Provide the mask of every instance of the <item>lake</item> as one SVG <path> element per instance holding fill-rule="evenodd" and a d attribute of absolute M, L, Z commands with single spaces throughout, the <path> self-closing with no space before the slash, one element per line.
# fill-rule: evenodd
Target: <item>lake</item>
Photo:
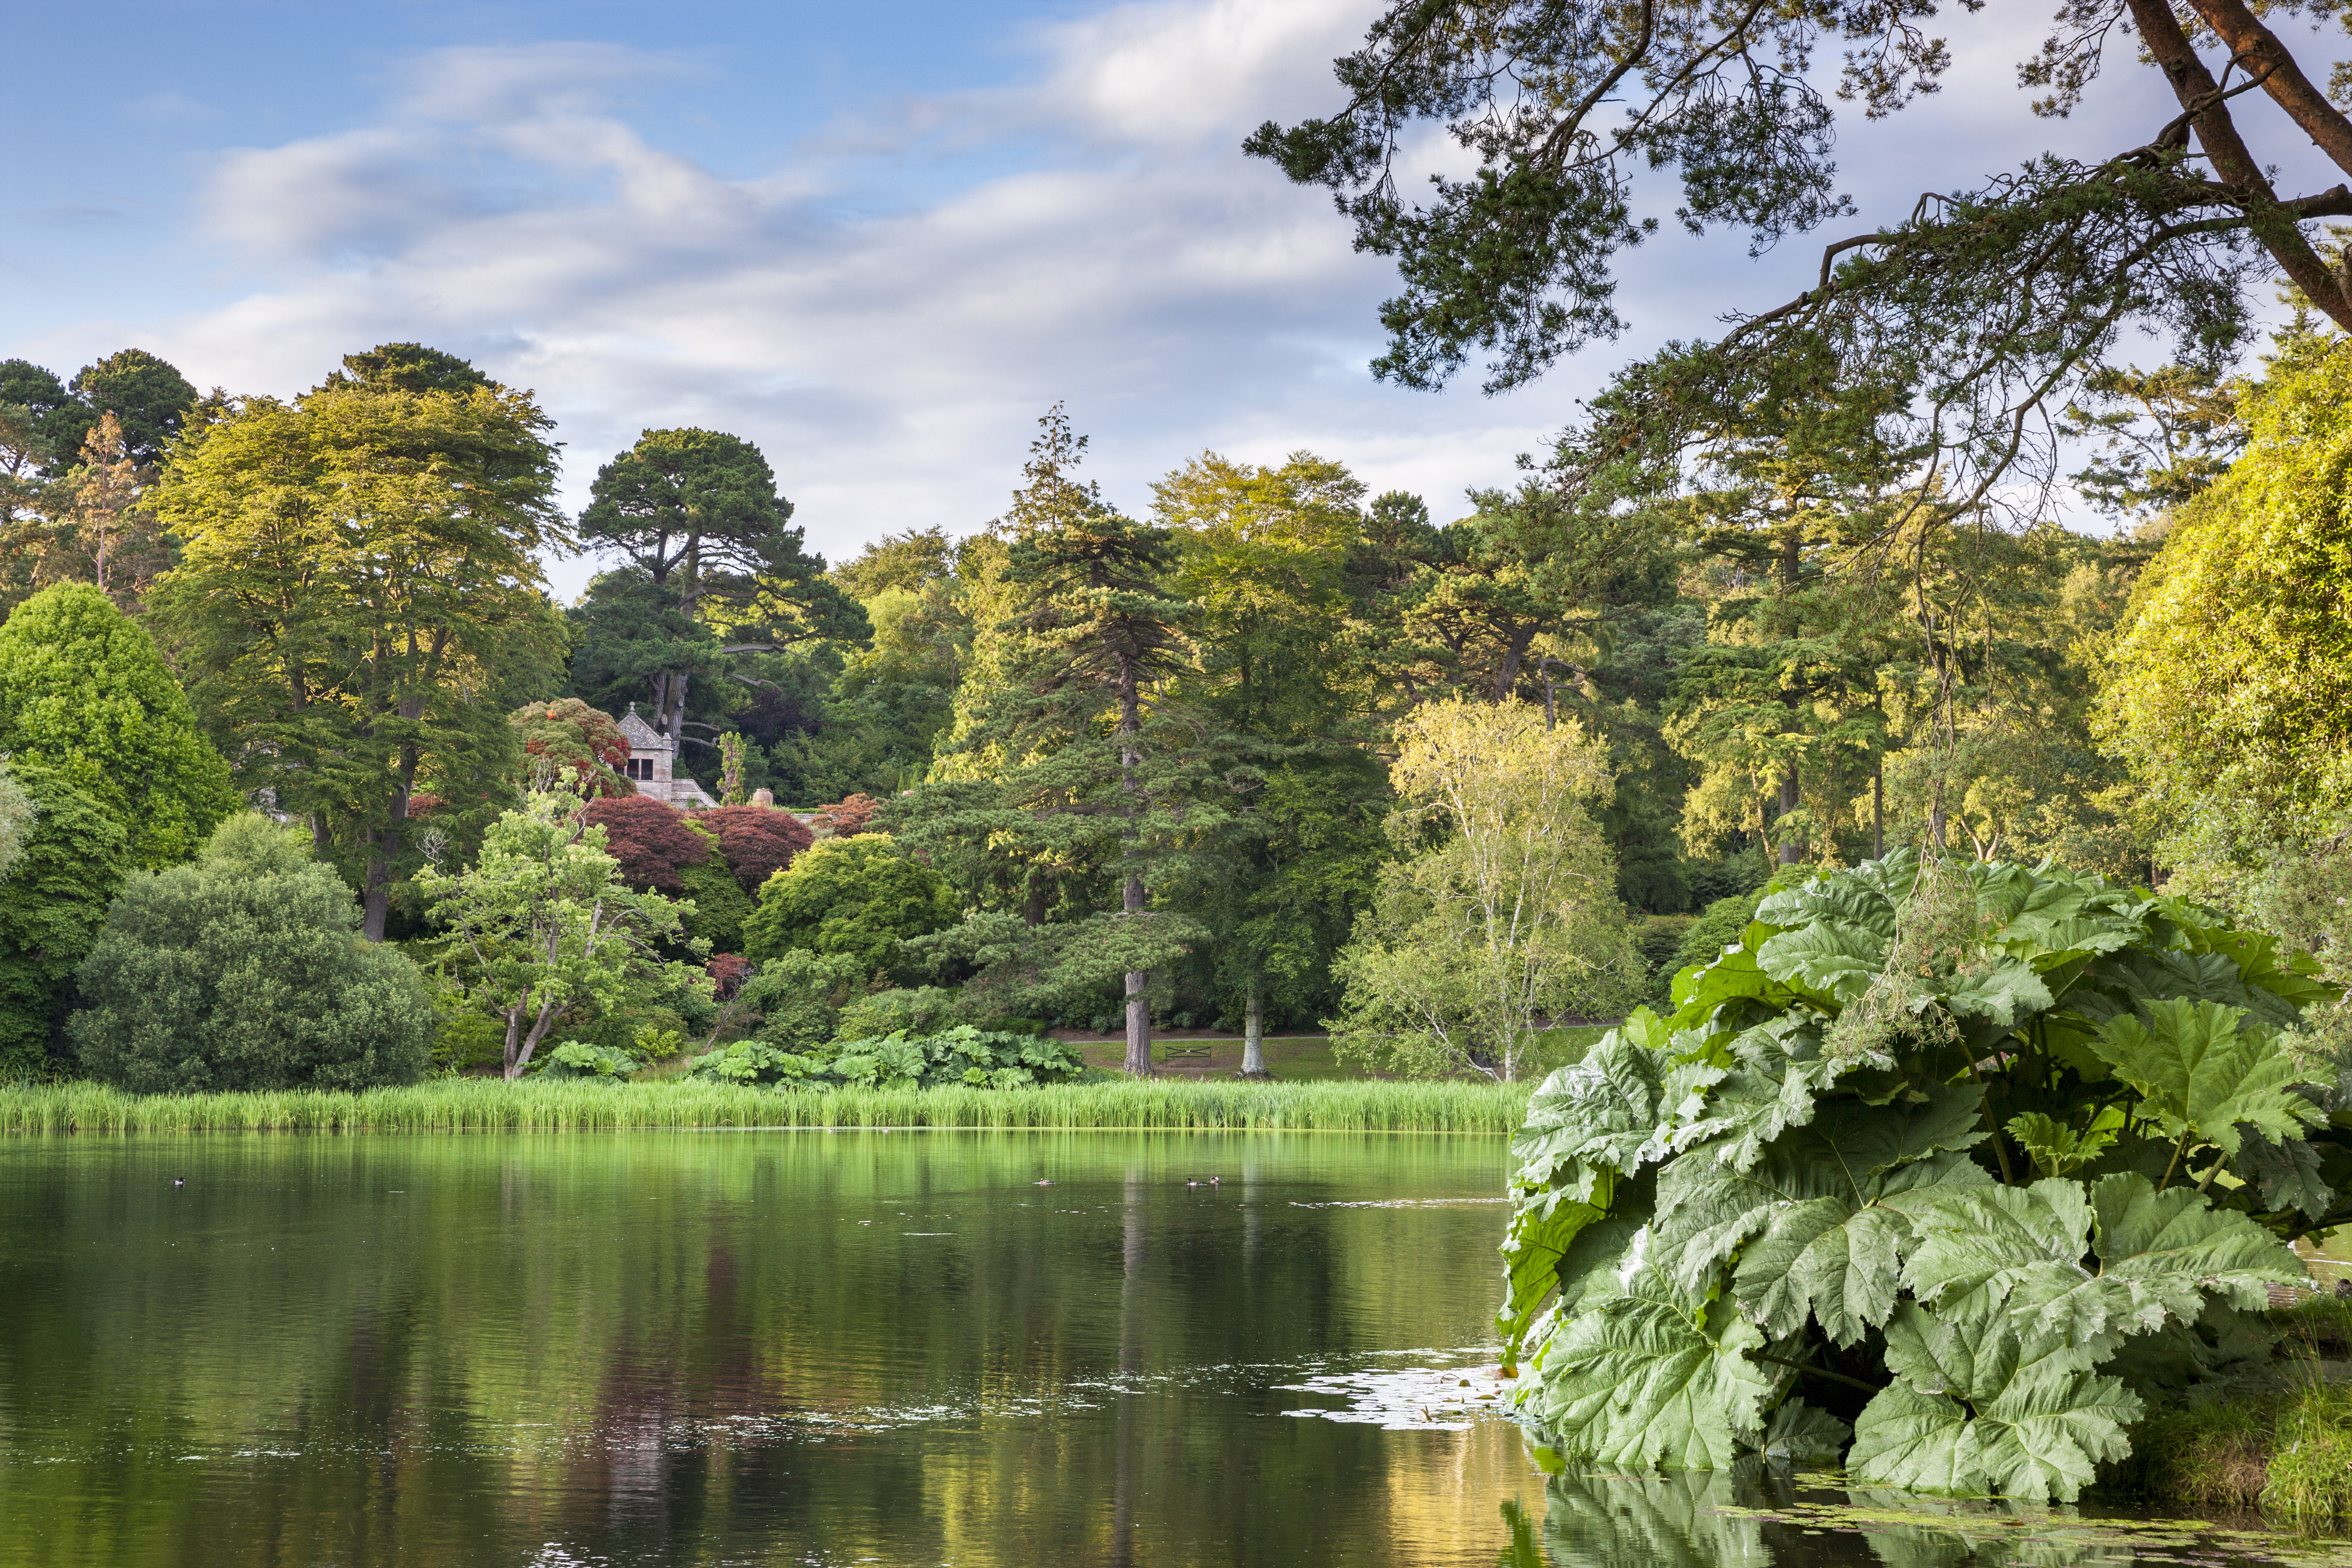
<path fill-rule="evenodd" d="M 1498 1505 L 1542 1492 L 1513 1427 L 1444 1406 L 1496 1386 L 1451 1373 L 1490 1362 L 1504 1140 L 1318 1134 L 1237 1136 L 799 1132 L 79 1139 L 0 1142 L 0 1563 L 1346 1563 L 1491 1564 L 1509 1535 Z"/>
<path fill-rule="evenodd" d="M 1752 1466 L 1721 1476 L 1545 1478 L 1496 1405 L 1491 1345 L 1503 1139 L 1302 1133 L 1255 1135 L 744 1132 L 535 1135 L 23 1139 L 0 1144 L 0 1565 L 616 1564 L 1472 1564 L 1493 1568 L 1706 1568 L 1841 1563 L 1913 1568 L 2149 1561 L 2352 1563 L 2340 1545 L 2280 1543 L 2137 1521 L 2118 1531 L 2070 1514 L 1847 1494 Z"/>

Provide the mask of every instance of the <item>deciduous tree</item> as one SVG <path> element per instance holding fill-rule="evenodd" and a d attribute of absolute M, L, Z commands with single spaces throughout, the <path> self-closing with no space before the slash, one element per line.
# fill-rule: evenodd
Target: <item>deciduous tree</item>
<path fill-rule="evenodd" d="M 76 976 L 85 1005 L 68 1025 L 83 1068 L 94 1078 L 141 1093 L 316 1088 L 350 1090 L 415 1081 L 426 1065 L 433 1019 L 432 990 L 414 961 L 395 948 L 356 941 L 362 913 L 347 883 L 312 858 L 299 830 L 251 813 L 230 818 L 214 832 L 196 862 L 129 879 Z"/>
<path fill-rule="evenodd" d="M 128 617 L 95 586 L 73 583 L 47 588 L 17 608 L 0 627 L 0 751 L 51 767 L 123 826 L 133 866 L 154 870 L 187 859 L 238 803 L 227 764 L 200 731 L 190 704 L 144 626 Z"/>
<path fill-rule="evenodd" d="M 392 883 L 410 839 L 410 795 L 427 785 L 454 820 L 477 817 L 510 792 L 518 744 L 505 716 L 526 690 L 547 689 L 562 638 L 543 588 L 542 556 L 567 548 L 571 538 L 551 501 L 555 465 L 545 418 L 529 395 L 484 383 L 417 391 L 371 374 L 366 356 L 353 355 L 344 374 L 289 405 L 255 397 L 187 436 L 158 492 L 158 514 L 184 542 L 183 563 L 156 589 L 156 614 L 170 634 L 200 714 L 249 790 L 268 789 L 279 808 L 310 819 L 318 843 L 346 862 L 362 894 L 367 936 L 383 938 Z"/>
<path fill-rule="evenodd" d="M 1571 724 L 1547 728 L 1540 710 L 1526 702 L 1480 703 L 1457 699 L 1422 705 L 1399 723 L 1391 783 L 1407 805 L 1396 820 L 1399 837 L 1420 851 L 1384 872 L 1377 901 L 1337 965 L 1348 990 L 1332 1037 L 1341 1053 L 1426 1074 L 1469 1069 L 1508 1082 L 1523 1078 L 1535 1061 L 1538 1034 L 1561 1014 L 1605 1011 L 1633 999 L 1641 980 L 1607 846 L 1591 811 L 1612 789 L 1606 746 Z"/>
<path fill-rule="evenodd" d="M 429 866 L 417 878 L 460 954 L 467 1002 L 504 1025 L 504 1075 L 510 1080 L 521 1075 L 554 1022 L 575 1003 L 592 1002 L 609 1014 L 633 991 L 656 984 L 708 990 L 709 978 L 698 966 L 662 963 L 659 948 L 682 941 L 682 921 L 693 909 L 652 892 L 632 891 L 605 845 L 605 829 L 587 822 L 580 796 L 559 791 L 532 793 L 520 809 L 503 813 L 487 833 L 478 863 L 459 872 Z"/>

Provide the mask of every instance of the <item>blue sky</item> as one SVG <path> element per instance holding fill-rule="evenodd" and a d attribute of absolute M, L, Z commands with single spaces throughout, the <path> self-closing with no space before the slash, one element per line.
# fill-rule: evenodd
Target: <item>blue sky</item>
<path fill-rule="evenodd" d="M 1665 337 L 1709 332 L 1723 310 L 1769 307 L 1802 287 L 1820 253 L 1808 240 L 1750 261 L 1741 236 L 1663 237 L 1629 260 L 1622 302 L 1636 329 L 1523 392 L 1490 400 L 1467 384 L 1434 396 L 1376 384 L 1366 373 L 1389 268 L 1354 253 L 1325 195 L 1294 188 L 1237 150 L 1250 127 L 1328 104 L 1330 58 L 1353 46 L 1380 0 L 1163 0 L 1125 5 L 898 0 L 890 4 L 505 4 L 131 0 L 92 8 L 0 0 L 0 44 L 13 65 L 0 121 L 0 351 L 60 370 L 134 342 L 169 357 L 201 385 L 289 395 L 314 383 L 345 353 L 383 340 L 423 339 L 537 391 L 567 446 L 567 492 L 577 504 L 596 465 L 649 426 L 700 423 L 759 441 L 817 548 L 836 558 L 885 531 L 938 523 L 967 532 L 1002 510 L 1038 413 L 1066 398 L 1112 500 L 1139 509 L 1152 479 L 1207 447 L 1261 462 L 1302 447 L 1347 461 L 1374 487 L 1418 489 L 1447 518 L 1468 485 L 1507 483 L 1516 454 L 1538 447 L 1613 366 Z M 1967 184 L 2050 145 L 2094 157 L 2141 142 L 2172 112 L 2159 82 L 2118 57 L 2086 111 L 2060 125 L 2031 119 L 2011 68 L 2039 37 L 2044 5 L 2003 1 L 1949 26 L 1958 63 L 1948 89 L 1880 128 L 1848 123 L 1841 158 L 1864 227 L 1902 216 L 1921 188 Z"/>

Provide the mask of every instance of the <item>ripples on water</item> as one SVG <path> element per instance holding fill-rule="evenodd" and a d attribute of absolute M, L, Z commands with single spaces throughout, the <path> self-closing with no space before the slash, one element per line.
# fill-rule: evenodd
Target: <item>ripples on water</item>
<path fill-rule="evenodd" d="M 1999 1525 L 1990 1548 L 1951 1525 L 1861 1525 L 1768 1476 L 1545 1479 L 1506 1420 L 1488 1348 L 1506 1151 L 1500 1139 L 1290 1136 L 804 1133 L 63 1140 L 0 1143 L 0 1565 L 955 1563 L 1682 1565 L 1856 1556 L 1891 1568 L 2040 1567 L 2164 1550 L 2201 1563 L 2221 1550 L 2206 1535 L 2069 1547 L 2059 1525 Z"/>

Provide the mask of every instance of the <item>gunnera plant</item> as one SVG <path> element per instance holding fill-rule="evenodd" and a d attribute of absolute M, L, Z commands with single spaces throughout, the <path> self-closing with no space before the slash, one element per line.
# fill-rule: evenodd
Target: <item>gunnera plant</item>
<path fill-rule="evenodd" d="M 2267 1287 L 2308 1280 L 2289 1242 L 2352 1219 L 2352 1097 L 2280 1042 L 2305 1008 L 2333 996 L 2307 962 L 2188 902 L 2045 867 L 1943 862 L 1904 853 L 1770 891 L 1736 945 L 1675 977 L 1671 1016 L 1641 1010 L 1538 1089 L 1518 1138 L 1502 1328 L 1508 1359 L 1526 1362 L 1517 1409 L 1559 1455 L 1618 1465 L 1721 1468 L 1745 1452 L 1835 1461 L 1871 1484 L 2069 1500 L 2129 1450 L 2126 1427 L 2191 1384 L 2268 1353 Z"/>

